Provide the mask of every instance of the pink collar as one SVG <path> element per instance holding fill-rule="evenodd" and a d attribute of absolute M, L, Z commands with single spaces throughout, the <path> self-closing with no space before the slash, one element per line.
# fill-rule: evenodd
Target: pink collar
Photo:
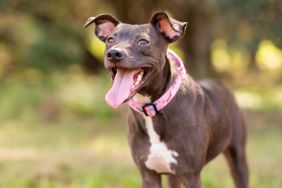
<path fill-rule="evenodd" d="M 177 66 L 178 74 L 174 82 L 171 86 L 160 98 L 153 102 L 149 103 L 145 103 L 134 101 L 133 97 L 129 102 L 128 102 L 131 108 L 138 112 L 147 116 L 153 117 L 154 116 L 168 104 L 176 94 L 179 89 L 182 82 L 182 77 L 186 75 L 186 71 L 182 61 L 172 50 L 168 49 L 167 54 L 169 61 L 175 63 Z"/>

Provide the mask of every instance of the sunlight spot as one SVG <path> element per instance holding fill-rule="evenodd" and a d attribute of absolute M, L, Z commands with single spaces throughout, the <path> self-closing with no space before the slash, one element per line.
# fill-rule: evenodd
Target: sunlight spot
<path fill-rule="evenodd" d="M 184 51 L 179 47 L 179 43 L 177 42 L 172 43 L 169 47 L 169 48 L 175 52 L 180 58 L 184 60 L 185 56 Z M 189 62 L 189 58 L 188 56 L 188 60 Z"/>
<path fill-rule="evenodd" d="M 225 41 L 221 40 L 216 40 L 212 45 L 212 62 L 214 66 L 216 69 L 217 70 L 222 72 L 223 71 L 227 71 L 229 69 L 229 65 L 231 60 L 230 61 L 230 56 L 227 51 L 227 47 Z"/>
<path fill-rule="evenodd" d="M 262 42 L 261 43 L 256 57 L 258 62 L 258 66 L 263 70 L 264 69 L 274 70 L 280 68 L 282 65 L 282 51 L 280 50 L 276 47 L 274 45 L 271 41 L 266 40 Z"/>
<path fill-rule="evenodd" d="M 105 46 L 103 42 L 98 39 L 97 37 L 93 36 L 92 36 L 90 40 L 90 44 L 89 49 L 90 51 L 94 56 L 102 61 L 103 61 L 104 57 Z"/>
<path fill-rule="evenodd" d="M 258 94 L 247 91 L 236 91 L 235 93 L 236 101 L 238 102 L 239 106 L 244 107 L 242 108 L 256 109 L 260 107 L 262 102 L 261 98 Z"/>

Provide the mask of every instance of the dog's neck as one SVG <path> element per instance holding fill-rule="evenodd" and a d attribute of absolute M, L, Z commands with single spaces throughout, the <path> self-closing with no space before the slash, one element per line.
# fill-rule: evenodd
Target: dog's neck
<path fill-rule="evenodd" d="M 161 97 L 172 84 L 174 81 L 177 75 L 177 70 L 175 66 L 166 58 L 166 62 L 162 71 L 155 75 L 151 82 L 149 86 L 143 88 L 139 94 L 143 95 L 141 96 L 146 96 L 147 100 L 149 97 L 150 101 L 148 102 L 154 101 Z M 140 101 L 140 98 L 139 101 L 137 96 L 136 100 L 140 102 L 144 102 L 145 101 Z"/>

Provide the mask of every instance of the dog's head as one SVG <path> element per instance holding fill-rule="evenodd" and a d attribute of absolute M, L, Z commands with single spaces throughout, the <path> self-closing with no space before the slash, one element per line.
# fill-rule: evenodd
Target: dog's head
<path fill-rule="evenodd" d="M 150 24 L 134 25 L 122 23 L 112 16 L 108 14 L 103 14 L 96 17 L 90 17 L 83 27 L 86 27 L 95 22 L 95 32 L 96 36 L 106 44 L 106 48 L 104 62 L 106 68 L 111 74 L 113 82 L 112 87 L 106 96 L 106 100 L 111 107 L 116 108 L 133 96 L 144 87 L 149 87 L 150 81 L 152 79 L 163 70 L 166 60 L 166 53 L 168 44 L 175 41 L 184 35 L 187 23 L 178 21 L 169 17 L 165 12 L 157 12 L 151 17 Z"/>

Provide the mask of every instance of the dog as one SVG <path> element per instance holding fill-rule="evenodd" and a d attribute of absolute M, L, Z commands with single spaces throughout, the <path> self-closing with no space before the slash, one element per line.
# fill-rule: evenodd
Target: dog
<path fill-rule="evenodd" d="M 181 59 L 172 51 L 168 49 L 168 45 L 183 37 L 188 23 L 173 19 L 165 12 L 157 12 L 152 15 L 149 23 L 140 25 L 134 25 L 122 23 L 110 14 L 104 14 L 89 18 L 83 27 L 87 27 L 94 23 L 96 36 L 106 44 L 104 65 L 111 75 L 113 83 L 105 98 L 108 104 L 113 108 L 117 108 L 127 102 L 131 106 L 128 118 L 128 139 L 131 150 L 132 156 L 141 174 L 143 188 L 161 188 L 161 176 L 165 174 L 169 180 L 169 187 L 178 188 L 182 186 L 186 188 L 201 188 L 200 175 L 202 167 L 222 152 L 228 161 L 236 188 L 248 188 L 248 170 L 245 147 L 246 143 L 246 133 L 244 120 L 231 92 L 217 81 L 207 80 L 194 81 L 186 72 Z"/>

